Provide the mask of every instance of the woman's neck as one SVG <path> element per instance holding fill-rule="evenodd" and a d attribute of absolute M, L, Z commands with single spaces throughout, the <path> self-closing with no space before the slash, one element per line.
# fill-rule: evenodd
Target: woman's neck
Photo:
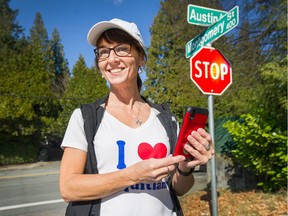
<path fill-rule="evenodd" d="M 132 109 L 133 105 L 134 107 L 135 102 L 143 102 L 143 100 L 141 97 L 140 93 L 137 91 L 110 91 L 108 99 L 106 106 L 119 106 L 124 108 L 125 107 Z"/>

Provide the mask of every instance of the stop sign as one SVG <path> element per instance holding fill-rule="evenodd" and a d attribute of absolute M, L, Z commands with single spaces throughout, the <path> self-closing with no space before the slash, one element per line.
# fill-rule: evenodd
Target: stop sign
<path fill-rule="evenodd" d="M 232 84 L 232 69 L 230 63 L 220 51 L 215 49 L 211 47 L 203 47 L 202 49 L 190 58 L 190 73 L 191 79 L 203 93 L 203 94 L 220 95 Z"/>

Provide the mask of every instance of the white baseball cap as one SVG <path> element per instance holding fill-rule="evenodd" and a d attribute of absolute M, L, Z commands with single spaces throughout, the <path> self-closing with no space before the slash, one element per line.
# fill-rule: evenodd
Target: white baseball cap
<path fill-rule="evenodd" d="M 131 22 L 132 23 L 119 19 L 115 18 L 109 21 L 104 21 L 96 23 L 89 31 L 87 37 L 88 42 L 92 45 L 96 47 L 96 42 L 103 32 L 109 29 L 114 28 L 120 29 L 126 32 L 139 42 L 143 49 L 145 50 L 144 45 L 144 43 L 141 35 L 136 24 Z"/>

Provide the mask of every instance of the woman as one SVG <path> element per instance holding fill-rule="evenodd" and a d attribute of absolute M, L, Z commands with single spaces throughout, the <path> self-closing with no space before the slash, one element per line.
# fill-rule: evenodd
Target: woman
<path fill-rule="evenodd" d="M 100 211 L 89 210 L 91 215 L 124 215 L 141 215 L 145 216 L 174 215 L 175 203 L 169 194 L 172 190 L 178 196 L 185 194 L 194 184 L 193 172 L 194 167 L 208 162 L 214 154 L 214 150 L 210 135 L 202 129 L 193 132 L 188 137 L 189 142 L 185 146 L 185 151 L 195 158 L 191 161 L 186 161 L 184 156 L 170 156 L 171 145 L 167 131 L 158 116 L 163 111 L 140 96 L 141 82 L 138 72 L 145 64 L 146 56 L 144 50 L 144 43 L 136 25 L 119 19 L 114 19 L 98 23 L 91 28 L 88 34 L 88 42 L 97 48 L 94 51 L 96 55 L 95 62 L 103 77 L 109 82 L 110 92 L 101 105 L 104 111 L 101 122 L 94 138 L 93 144 L 96 153 L 98 174 L 84 174 L 85 165 L 87 158 L 87 143 L 83 126 L 83 120 L 80 109 L 75 110 L 70 119 L 62 144 L 64 151 L 60 172 L 60 192 L 65 201 L 71 202 L 84 201 L 92 202 L 100 199 Z M 171 188 L 167 186 L 168 176 L 171 181 Z M 80 216 L 80 213 L 73 213 Z"/>

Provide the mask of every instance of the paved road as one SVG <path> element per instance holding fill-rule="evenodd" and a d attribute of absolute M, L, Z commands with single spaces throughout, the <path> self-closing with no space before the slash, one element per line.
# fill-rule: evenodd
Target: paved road
<path fill-rule="evenodd" d="M 63 201 L 59 193 L 59 169 L 60 161 L 56 162 L 42 162 L 31 164 L 7 167 L 0 167 L 0 216 L 60 216 L 64 215 L 65 209 L 67 204 Z M 207 184 L 206 173 L 195 173 L 196 184 L 190 192 L 205 189 Z"/>
<path fill-rule="evenodd" d="M 59 162 L 41 162 L 37 163 L 19 166 L 3 167 L 0 168 L 0 215 L 3 216 L 29 216 L 51 216 L 64 215 L 66 204 L 60 197 L 58 183 L 59 185 Z"/>

